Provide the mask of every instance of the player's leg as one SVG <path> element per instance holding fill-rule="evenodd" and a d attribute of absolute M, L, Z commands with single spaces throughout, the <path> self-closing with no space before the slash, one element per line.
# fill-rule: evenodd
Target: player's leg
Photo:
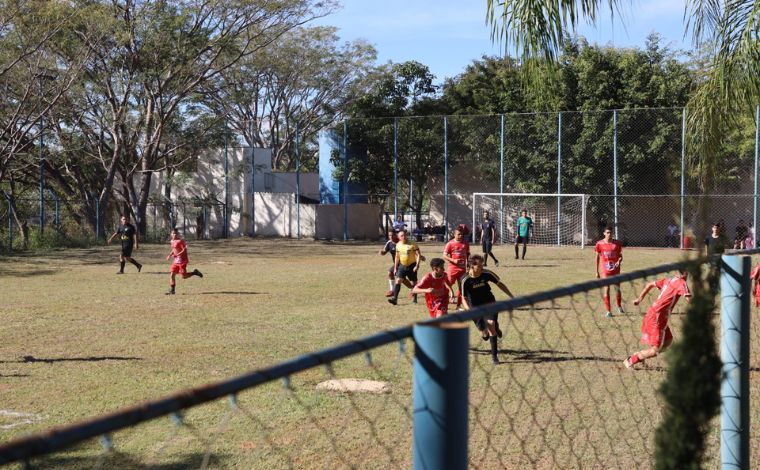
<path fill-rule="evenodd" d="M 125 261 L 125 257 L 123 253 L 121 253 L 119 257 L 120 267 L 119 273 L 118 271 L 117 274 L 124 274 L 124 270 L 126 259 Z"/>
<path fill-rule="evenodd" d="M 482 318 L 474 319 L 473 320 L 480 334 L 483 341 L 487 341 L 489 337 L 487 330 L 486 323 L 485 319 L 481 317 Z"/>
<path fill-rule="evenodd" d="M 133 258 L 131 257 L 126 257 L 127 262 L 128 261 L 136 267 L 139 273 L 141 271 L 142 265 Z"/>
<path fill-rule="evenodd" d="M 622 306 L 622 295 L 621 288 L 619 284 L 614 285 L 616 292 L 616 303 L 619 315 L 620 314 L 624 314 L 625 312 Z"/>
<path fill-rule="evenodd" d="M 412 267 L 410 267 L 410 271 L 408 273 L 407 278 L 409 282 L 411 285 L 410 289 L 411 289 L 416 285 L 418 280 L 417 275 L 417 274 Z M 415 304 L 419 303 L 418 302 L 418 294 L 412 294 L 412 302 Z"/>
<path fill-rule="evenodd" d="M 393 270 L 393 266 L 392 266 L 388 268 L 388 282 L 389 288 L 385 295 L 386 297 L 390 297 L 393 296 L 394 284 L 395 278 Z"/>
<path fill-rule="evenodd" d="M 168 292 L 165 293 L 168 295 L 174 295 L 175 293 L 176 282 L 175 275 L 176 277 L 175 265 L 172 265 L 170 276 L 170 288 Z"/>
<path fill-rule="evenodd" d="M 519 259 L 519 246 L 522 237 L 518 236 L 517 236 L 515 240 L 514 248 L 515 252 L 515 259 Z"/>
<path fill-rule="evenodd" d="M 523 237 L 522 244 L 522 258 L 524 261 L 526 252 L 527 247 L 528 239 L 527 237 Z"/>
<path fill-rule="evenodd" d="M 394 283 L 392 295 L 386 300 L 390 303 L 396 306 L 399 295 L 402 282 L 405 281 L 405 266 L 401 265 L 400 264 L 395 274 L 395 283 Z"/>
<path fill-rule="evenodd" d="M 490 318 L 486 320 L 490 346 L 491 351 L 492 361 L 495 365 L 499 363 L 497 354 L 498 352 L 498 339 L 497 335 L 495 321 Z"/>
<path fill-rule="evenodd" d="M 605 316 L 608 318 L 612 317 L 611 309 L 610 294 L 610 288 L 611 287 L 607 286 L 602 287 L 604 305 L 605 309 Z M 606 277 L 607 276 L 602 276 L 602 278 Z"/>
<path fill-rule="evenodd" d="M 673 339 L 672 333 L 667 325 L 664 330 L 659 331 L 657 335 L 650 343 L 650 348 L 644 349 L 630 356 L 623 362 L 626 368 L 632 368 L 636 364 L 657 356 L 660 352 L 664 352 L 672 343 Z"/>
<path fill-rule="evenodd" d="M 483 267 L 487 267 L 488 258 L 488 254 L 490 250 L 490 248 L 485 240 L 483 240 L 481 244 L 483 254 L 484 262 Z"/>

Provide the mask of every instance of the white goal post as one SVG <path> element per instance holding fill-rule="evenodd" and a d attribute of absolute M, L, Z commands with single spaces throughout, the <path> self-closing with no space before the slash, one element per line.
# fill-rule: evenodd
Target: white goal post
<path fill-rule="evenodd" d="M 497 238 L 501 243 L 514 242 L 516 235 L 516 222 L 522 210 L 527 210 L 529 215 L 533 220 L 533 227 L 530 242 L 532 244 L 585 247 L 587 235 L 586 228 L 588 195 L 582 194 L 527 193 L 473 193 L 472 224 L 474 237 L 479 233 L 478 228 L 482 222 L 484 212 L 488 211 L 497 228 Z"/>

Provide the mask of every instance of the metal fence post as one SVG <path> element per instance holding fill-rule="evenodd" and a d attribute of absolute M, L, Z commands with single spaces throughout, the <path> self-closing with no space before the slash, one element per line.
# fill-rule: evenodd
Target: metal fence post
<path fill-rule="evenodd" d="M 503 113 L 500 116 L 500 175 L 499 192 L 504 194 L 504 168 L 505 146 L 505 117 Z M 500 226 L 500 243 L 504 243 L 504 221 L 503 200 L 503 196 L 500 196 L 500 210 L 499 214 Z M 473 243 L 475 242 L 474 235 L 476 231 L 474 224 L 472 229 L 473 237 Z M 476 211 L 474 207 L 472 211 Z"/>
<path fill-rule="evenodd" d="M 100 240 L 100 205 L 99 196 L 98 198 L 96 194 L 95 201 L 95 228 L 96 240 Z"/>
<path fill-rule="evenodd" d="M 413 365 L 413 469 L 466 469 L 468 462 L 467 453 L 468 431 L 468 387 L 469 379 L 468 354 L 469 338 L 468 325 L 464 323 L 445 323 L 434 325 L 417 324 L 413 328 L 413 335 L 415 342 L 415 351 Z"/>
<path fill-rule="evenodd" d="M 6 193 L 5 195 L 8 202 L 8 228 L 9 238 L 8 251 L 10 255 L 13 250 L 13 215 L 14 211 L 12 198 Z"/>
<path fill-rule="evenodd" d="M 753 228 L 755 232 L 753 235 L 753 240 L 754 246 L 749 248 L 754 248 L 758 246 L 757 240 L 758 208 L 758 162 L 760 150 L 760 105 L 757 105 L 756 110 L 756 122 L 755 143 L 754 166 L 753 211 Z"/>
<path fill-rule="evenodd" d="M 295 138 L 296 180 L 296 220 L 297 224 L 296 231 L 296 238 L 299 239 L 301 238 L 300 204 L 300 130 L 300 122 L 297 121 L 295 125 Z"/>
<path fill-rule="evenodd" d="M 393 127 L 393 155 L 394 159 L 393 168 L 393 172 L 394 204 L 394 216 L 393 221 L 397 220 L 398 216 L 398 146 L 397 148 L 398 140 L 398 118 L 394 116 Z"/>
<path fill-rule="evenodd" d="M 346 241 L 348 240 L 348 188 L 348 157 L 347 140 L 348 124 L 347 119 L 344 120 L 343 145 L 343 161 L 344 165 L 343 178 L 343 204 L 344 208 L 343 233 L 343 240 Z"/>
<path fill-rule="evenodd" d="M 228 238 L 229 230 L 228 223 L 229 225 L 229 211 L 228 202 L 229 198 L 228 157 L 228 132 L 227 121 L 225 118 L 224 156 L 224 207 L 223 212 L 224 216 L 223 227 L 224 233 L 222 238 Z"/>
<path fill-rule="evenodd" d="M 749 403 L 749 378 L 750 292 L 751 257 L 747 256 L 728 256 L 721 256 L 720 294 L 721 298 L 721 343 L 720 348 L 723 376 L 721 387 L 721 443 L 720 450 L 722 469 L 750 469 L 749 456 L 749 436 L 750 426 Z"/>
<path fill-rule="evenodd" d="M 685 209 L 685 158 L 686 136 L 686 117 L 687 109 L 683 107 L 682 114 L 682 127 L 681 138 L 682 140 L 681 157 L 680 205 L 680 234 L 679 247 L 684 250 L 685 223 L 684 219 Z"/>
<path fill-rule="evenodd" d="M 256 194 L 255 179 L 256 172 L 255 159 L 255 152 L 253 147 L 249 147 L 251 148 L 251 235 L 254 236 L 256 235 L 255 201 Z M 206 216 L 206 209 L 204 204 L 204 219 Z"/>
<path fill-rule="evenodd" d="M 618 154 L 617 131 L 617 110 L 613 110 L 613 202 L 614 222 L 615 238 L 619 240 L 618 217 Z"/>
<path fill-rule="evenodd" d="M 444 202 L 444 214 L 445 240 L 447 240 L 449 231 L 448 230 L 448 169 L 449 164 L 448 159 L 448 135 L 447 116 L 443 116 L 444 134 Z"/>
<path fill-rule="evenodd" d="M 558 149 L 557 162 L 558 166 L 557 173 L 557 246 L 561 245 L 561 174 L 562 152 L 562 112 L 558 112 Z"/>

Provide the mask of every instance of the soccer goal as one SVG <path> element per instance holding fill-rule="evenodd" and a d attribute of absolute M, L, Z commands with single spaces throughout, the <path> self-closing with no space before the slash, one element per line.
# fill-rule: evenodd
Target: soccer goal
<path fill-rule="evenodd" d="M 498 239 L 502 243 L 513 243 L 517 234 L 516 224 L 522 210 L 526 210 L 533 221 L 533 225 L 530 243 L 534 244 L 584 247 L 586 243 L 586 206 L 589 198 L 584 194 L 517 193 L 473 193 L 472 228 L 477 232 L 483 221 L 484 212 L 488 211 L 496 226 Z"/>

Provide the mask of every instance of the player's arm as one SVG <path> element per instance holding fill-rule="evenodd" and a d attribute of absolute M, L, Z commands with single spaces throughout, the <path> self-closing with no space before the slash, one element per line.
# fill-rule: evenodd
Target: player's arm
<path fill-rule="evenodd" d="M 471 309 L 471 307 L 468 301 L 468 295 L 466 291 L 462 293 L 462 304 L 465 310 L 467 310 Z"/>
<path fill-rule="evenodd" d="M 414 272 L 417 272 L 421 262 L 422 262 L 422 256 L 420 251 L 418 247 L 415 244 L 415 263 Z"/>
<path fill-rule="evenodd" d="M 451 257 L 449 255 L 447 248 L 445 248 L 442 254 L 443 259 L 448 262 L 455 265 L 457 264 L 457 261 Z"/>
<path fill-rule="evenodd" d="M 496 233 L 495 226 L 493 223 L 490 228 L 492 244 L 496 242 Z"/>
<path fill-rule="evenodd" d="M 138 250 L 139 248 L 139 236 L 136 230 L 134 235 L 135 239 L 135 250 Z"/>
<path fill-rule="evenodd" d="M 637 299 L 636 298 L 633 302 L 634 305 L 639 305 L 640 303 L 650 290 L 657 287 L 655 281 L 648 283 L 647 284 L 642 291 Z"/>
<path fill-rule="evenodd" d="M 506 285 L 501 281 L 497 281 L 496 286 L 500 289 L 507 295 L 511 298 L 514 298 L 514 296 Z"/>
<path fill-rule="evenodd" d="M 118 231 L 115 231 L 110 237 L 107 242 L 107 244 L 110 244 L 114 238 L 115 238 L 118 233 Z"/>
<path fill-rule="evenodd" d="M 596 259 L 595 263 L 596 269 L 596 278 L 600 278 L 599 268 L 600 260 L 600 254 L 598 251 L 596 254 Z"/>
<path fill-rule="evenodd" d="M 394 261 L 394 272 L 395 274 L 398 270 L 398 268 L 400 261 L 400 255 L 399 251 L 396 251 L 396 255 Z"/>

